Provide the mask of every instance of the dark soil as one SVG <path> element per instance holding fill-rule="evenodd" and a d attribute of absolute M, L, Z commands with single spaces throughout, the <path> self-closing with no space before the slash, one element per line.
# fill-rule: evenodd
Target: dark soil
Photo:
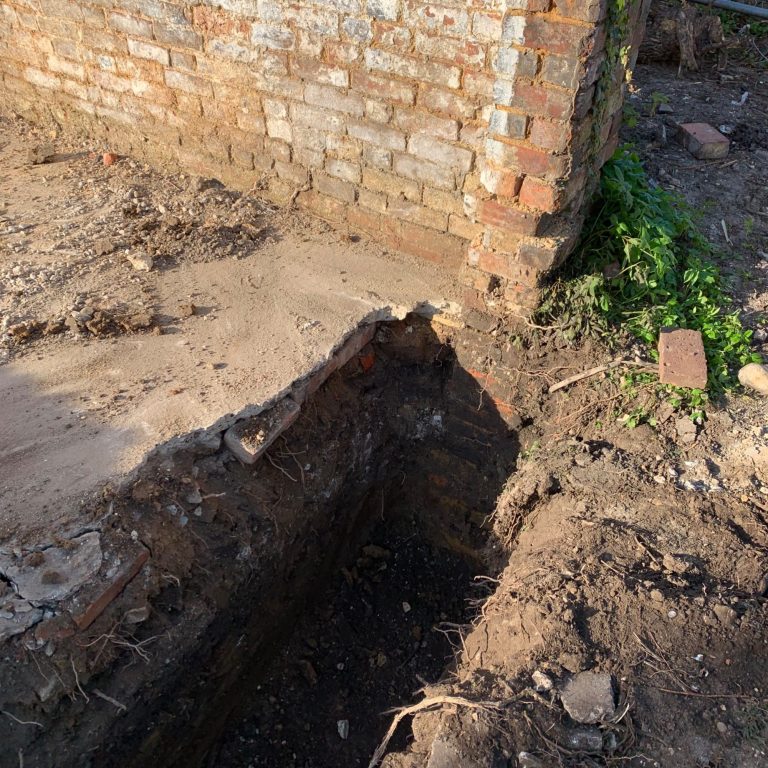
<path fill-rule="evenodd" d="M 243 722 L 229 726 L 213 764 L 220 767 L 281 765 L 287 768 L 324 768 L 366 766 L 388 723 L 387 711 L 407 700 L 428 681 L 438 680 L 452 660 L 457 627 L 468 619 L 467 597 L 472 585 L 470 567 L 451 552 L 435 548 L 423 539 L 417 517 L 392 519 L 392 510 L 387 510 L 387 520 L 375 529 L 371 538 L 298 624 L 289 643 L 283 648 L 264 682 L 252 690 L 238 691 L 245 698 Z M 347 722 L 348 736 L 342 738 L 338 732 Z"/>

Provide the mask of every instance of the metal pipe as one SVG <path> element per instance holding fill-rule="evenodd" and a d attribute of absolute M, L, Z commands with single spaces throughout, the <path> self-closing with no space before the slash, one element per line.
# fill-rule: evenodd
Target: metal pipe
<path fill-rule="evenodd" d="M 768 7 L 763 7 L 750 5 L 732 0 L 691 0 L 694 2 L 712 7 L 735 12 L 768 20 Z"/>

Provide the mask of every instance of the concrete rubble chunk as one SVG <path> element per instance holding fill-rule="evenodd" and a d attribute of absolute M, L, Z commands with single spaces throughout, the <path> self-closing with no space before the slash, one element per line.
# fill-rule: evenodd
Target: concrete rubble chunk
<path fill-rule="evenodd" d="M 561 698 L 564 708 L 574 721 L 585 724 L 593 724 L 609 720 L 615 715 L 615 704 L 613 686 L 611 676 L 607 673 L 581 672 L 566 681 L 561 690 Z"/>
<path fill-rule="evenodd" d="M 665 328 L 660 333 L 658 345 L 659 357 L 659 379 L 661 383 L 688 388 L 705 389 L 707 382 L 707 365 L 701 333 L 693 330 Z"/>
<path fill-rule="evenodd" d="M 755 363 L 751 363 L 744 366 L 739 370 L 738 377 L 740 383 L 745 387 L 764 395 L 768 395 L 768 366 Z"/>
<path fill-rule="evenodd" d="M 28 553 L 23 559 L 8 563 L 0 562 L 0 573 L 13 584 L 19 596 L 33 604 L 58 602 L 73 594 L 100 569 L 102 561 L 102 553 L 99 532 L 89 532 L 68 541 L 65 546 L 48 548 L 42 551 Z"/>
<path fill-rule="evenodd" d="M 710 160 L 723 158 L 728 155 L 730 140 L 709 124 L 703 123 L 686 123 L 679 126 L 679 136 L 681 144 L 697 159 Z"/>
<path fill-rule="evenodd" d="M 8 600 L 0 601 L 0 643 L 8 638 L 21 633 L 42 620 L 43 616 L 43 610 L 35 607 L 25 600 L 15 597 Z"/>
<path fill-rule="evenodd" d="M 246 464 L 253 464 L 265 452 L 278 436 L 294 422 L 300 413 L 300 407 L 290 396 L 286 396 L 270 408 L 250 418 L 236 424 L 227 431 L 224 436 L 224 442 L 231 452 L 241 461 Z"/>

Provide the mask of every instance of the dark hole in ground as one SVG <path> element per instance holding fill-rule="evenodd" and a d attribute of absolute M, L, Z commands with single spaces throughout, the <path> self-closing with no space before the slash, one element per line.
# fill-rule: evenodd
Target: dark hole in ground
<path fill-rule="evenodd" d="M 93 766 L 270 766 L 312 768 L 366 765 L 391 721 L 384 711 L 412 701 L 418 690 L 450 669 L 456 627 L 472 617 L 471 601 L 482 597 L 472 577 L 482 572 L 487 535 L 486 519 L 512 469 L 518 439 L 484 391 L 483 374 L 466 371 L 457 361 L 452 332 L 411 316 L 406 321 L 380 326 L 374 341 L 355 356 L 303 405 L 300 418 L 253 468 L 240 465 L 225 450 L 206 458 L 174 456 L 174 473 L 195 476 L 201 493 L 221 498 L 206 527 L 190 520 L 201 543 L 193 556 L 203 561 L 183 590 L 170 583 L 155 603 L 167 616 L 182 615 L 198 594 L 206 605 L 215 604 L 215 618 L 191 646 L 193 651 L 170 658 L 140 719 L 125 719 L 119 750 L 94 754 Z"/>

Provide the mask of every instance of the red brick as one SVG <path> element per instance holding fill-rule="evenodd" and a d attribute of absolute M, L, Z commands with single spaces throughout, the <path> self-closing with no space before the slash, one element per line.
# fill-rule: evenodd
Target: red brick
<path fill-rule="evenodd" d="M 301 193 L 298 197 L 297 201 L 299 205 L 309 210 L 316 215 L 326 220 L 334 222 L 341 222 L 346 218 L 347 210 L 347 206 L 342 202 L 313 190 Z"/>
<path fill-rule="evenodd" d="M 360 92 L 366 96 L 378 96 L 392 102 L 409 106 L 413 104 L 415 99 L 415 91 L 414 87 L 401 82 L 369 74 L 356 70 L 352 75 L 352 89 Z"/>
<path fill-rule="evenodd" d="M 89 627 L 117 597 L 138 574 L 149 559 L 151 554 L 147 548 L 143 548 L 114 579 L 98 597 L 86 608 L 84 612 L 73 618 L 79 630 L 83 630 Z"/>
<path fill-rule="evenodd" d="M 561 195 L 560 191 L 551 184 L 529 176 L 523 180 L 519 196 L 519 202 L 528 207 L 547 212 L 554 212 L 557 208 Z"/>
<path fill-rule="evenodd" d="M 528 16 L 524 32 L 524 42 L 525 46 L 536 49 L 541 49 L 547 52 L 561 55 L 582 56 L 590 52 L 593 43 L 594 27 L 555 21 L 547 16 Z"/>
<path fill-rule="evenodd" d="M 711 126 L 705 123 L 686 123 L 679 126 L 679 138 L 682 145 L 696 158 L 708 160 L 723 158 L 727 156 L 730 142 L 724 135 Z"/>
<path fill-rule="evenodd" d="M 548 120 L 538 117 L 532 120 L 528 138 L 531 143 L 546 150 L 556 153 L 564 151 L 567 147 L 572 137 L 572 129 L 569 123 L 557 121 Z"/>
<path fill-rule="evenodd" d="M 659 359 L 659 381 L 664 384 L 670 384 L 682 387 L 701 389 L 706 388 L 707 380 L 707 366 L 702 337 L 699 331 L 666 328 L 661 330 L 658 343 Z"/>
<path fill-rule="evenodd" d="M 543 217 L 541 213 L 528 211 L 507 205 L 502 205 L 495 201 L 489 200 L 484 200 L 479 203 L 478 210 L 478 220 L 484 223 L 510 229 L 516 233 L 524 235 L 537 235 Z"/>
<path fill-rule="evenodd" d="M 567 119 L 573 110 L 574 95 L 566 91 L 559 91 L 548 88 L 540 84 L 518 83 L 514 87 L 514 107 L 530 115 L 547 117 L 551 119 Z"/>
<path fill-rule="evenodd" d="M 521 172 L 542 178 L 558 178 L 564 174 L 567 166 L 566 157 L 554 156 L 534 147 L 518 146 L 516 152 L 517 166 Z"/>

